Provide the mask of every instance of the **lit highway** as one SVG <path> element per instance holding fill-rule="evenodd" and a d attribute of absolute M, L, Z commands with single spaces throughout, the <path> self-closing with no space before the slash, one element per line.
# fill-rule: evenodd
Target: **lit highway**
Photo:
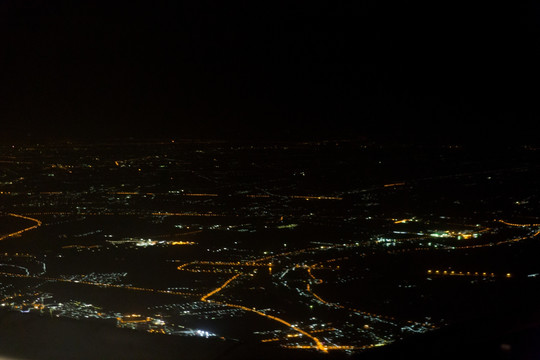
<path fill-rule="evenodd" d="M 102 283 L 91 282 L 79 280 L 74 280 L 68 279 L 42 276 L 22 274 L 4 272 L 0 272 L 0 276 L 6 277 L 17 278 L 23 278 L 41 280 L 53 282 L 68 283 L 73 284 L 84 285 L 107 288 L 112 288 L 133 291 L 151 293 L 157 293 L 181 296 L 193 296 L 197 297 L 202 295 L 201 294 L 182 292 L 158 289 L 131 286 L 114 284 Z"/>
<path fill-rule="evenodd" d="M 515 299 L 510 293 L 521 286 L 533 302 L 540 272 L 533 255 L 539 251 L 540 225 L 536 178 L 528 166 L 534 159 L 499 170 L 496 163 L 483 167 L 484 160 L 473 163 L 448 148 L 427 151 L 408 147 L 401 149 L 338 142 L 259 145 L 198 143 L 181 144 L 169 142 L 157 145 L 118 146 L 114 144 L 11 147 L 4 148 L 6 156 L 0 158 L 0 194 L 2 198 L 0 269 L 0 312 L 33 313 L 49 318 L 93 319 L 158 337 L 164 334 L 185 337 L 214 338 L 225 346 L 255 347 L 254 357 L 265 351 L 315 357 L 358 355 L 364 351 L 428 333 L 477 316 L 486 316 L 499 308 L 520 308 L 528 299 Z"/>
<path fill-rule="evenodd" d="M 234 261 L 216 260 L 212 261 L 202 260 L 191 261 L 177 266 L 177 270 L 195 272 L 210 273 L 237 272 L 219 286 L 205 294 L 122 285 L 35 275 L 6 272 L 0 272 L 0 276 L 11 278 L 26 278 L 51 282 L 66 283 L 149 293 L 157 293 L 188 297 L 200 297 L 200 301 L 249 312 L 284 325 L 291 330 L 311 340 L 313 345 L 293 345 L 281 344 L 286 348 L 309 349 L 316 349 L 322 352 L 327 352 L 331 350 L 355 350 L 366 349 L 381 345 L 381 341 L 360 346 L 354 345 L 326 345 L 315 335 L 316 331 L 307 331 L 278 316 L 272 315 L 255 308 L 224 301 L 209 299 L 220 293 L 237 279 L 246 274 L 243 270 L 231 270 L 237 268 L 244 269 L 266 267 L 272 268 L 272 261 L 281 258 L 293 258 L 306 254 L 354 247 L 357 245 L 345 244 L 333 244 L 335 245 L 313 247 L 293 250 L 242 261 Z M 304 268 L 309 278 L 305 285 L 306 292 L 319 302 L 327 306 L 352 312 L 376 321 L 391 322 L 397 321 L 395 317 L 377 314 L 346 306 L 336 302 L 330 302 L 324 299 L 314 291 L 314 286 L 323 284 L 323 280 L 312 273 L 318 269 L 333 269 L 329 265 L 337 261 L 345 260 L 342 258 L 333 258 L 307 266 L 293 262 L 293 268 Z M 430 270 L 426 274 L 436 276 L 457 276 L 498 277 L 494 273 L 489 272 L 442 270 Z M 540 231 L 531 235 L 492 243 L 472 245 L 447 247 L 442 248 L 456 250 L 463 249 L 478 248 L 520 241 L 538 236 Z M 33 221 L 34 225 L 28 227 L 9 234 L 3 235 L 1 239 L 13 237 L 34 229 L 42 225 L 41 221 L 24 215 L 8 214 L 13 217 Z M 539 224 L 517 224 L 499 220 L 501 224 L 514 227 L 537 227 Z M 119 323 L 149 323 L 148 318 L 140 319 L 127 319 L 121 318 Z M 423 327 L 435 328 L 435 325 L 409 320 L 403 320 L 407 323 Z M 178 216 L 183 214 L 171 213 L 152 213 L 157 216 Z M 260 342 L 279 342 L 283 339 L 279 338 L 264 339 Z M 202 230 L 198 230 L 181 234 L 186 236 L 199 234 Z M 404 220 L 394 220 L 395 224 L 406 223 L 409 219 Z M 430 250 L 425 248 L 414 248 L 407 251 Z M 509 279 L 512 275 L 508 273 L 502 276 Z M 162 330 L 155 330 L 150 331 L 162 333 Z M 3 301 L 11 299 L 7 296 Z M 212 216 L 216 214 L 202 214 Z"/>
<path fill-rule="evenodd" d="M 235 304 L 225 303 L 213 301 L 218 304 L 225 305 L 229 307 L 237 308 L 254 313 L 260 316 L 276 321 L 305 336 L 312 340 L 315 344 L 315 348 L 323 352 L 328 352 L 328 347 L 324 346 L 319 339 L 307 332 L 301 329 L 297 326 L 290 323 L 278 317 L 268 314 L 266 314 L 258 310 L 244 306 Z"/>
<path fill-rule="evenodd" d="M 15 232 L 8 234 L 7 234 L 0 236 L 0 240 L 4 240 L 8 238 L 19 236 L 24 233 L 28 231 L 30 231 L 37 228 L 43 224 L 40 220 L 26 216 L 11 213 L 7 214 L 12 217 L 19 218 L 31 221 L 35 223 L 34 225 Z"/>
<path fill-rule="evenodd" d="M 486 277 L 491 278 L 500 277 L 502 276 L 491 272 L 466 271 L 444 270 L 434 270 L 430 269 L 426 271 L 428 275 L 443 276 L 458 276 L 481 277 Z M 505 273 L 503 276 L 506 278 L 511 278 L 513 274 L 509 273 Z"/>

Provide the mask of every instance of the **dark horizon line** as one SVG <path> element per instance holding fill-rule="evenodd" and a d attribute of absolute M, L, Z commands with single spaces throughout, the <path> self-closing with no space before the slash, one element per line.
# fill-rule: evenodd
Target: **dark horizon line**
<path fill-rule="evenodd" d="M 366 146 L 409 147 L 470 148 L 484 147 L 488 148 L 501 147 L 521 147 L 533 149 L 540 149 L 540 140 L 523 138 L 521 142 L 517 139 L 502 141 L 500 137 L 476 139 L 466 139 L 455 137 L 447 139 L 434 139 L 427 136 L 410 136 L 403 134 L 399 136 L 353 136 L 349 137 L 341 136 L 295 138 L 291 137 L 262 138 L 258 137 L 221 138 L 217 137 L 181 137 L 183 138 L 160 136 L 149 137 L 139 136 L 109 137 L 97 137 L 92 139 L 83 137 L 54 137 L 50 136 L 19 138 L 0 138 L 0 145 L 7 146 L 13 145 L 17 146 L 24 145 L 43 146 L 52 145 L 56 146 L 63 145 L 91 145 L 95 146 L 118 145 L 133 145 L 137 144 L 146 145 L 205 144 L 257 145 L 290 144 L 300 145 L 305 144 L 330 145 L 334 143 L 339 145 L 348 144 L 353 144 Z"/>

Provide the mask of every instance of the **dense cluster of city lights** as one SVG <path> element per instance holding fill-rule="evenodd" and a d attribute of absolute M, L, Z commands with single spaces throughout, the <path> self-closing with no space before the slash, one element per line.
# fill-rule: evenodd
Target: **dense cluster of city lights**
<path fill-rule="evenodd" d="M 325 345 L 313 334 L 331 330 L 325 329 L 306 331 L 280 317 L 267 313 L 267 310 L 260 310 L 237 304 L 209 299 L 222 291 L 235 280 L 244 275 L 251 275 L 248 270 L 216 269 L 220 267 L 267 267 L 272 268 L 272 260 L 281 257 L 293 256 L 311 252 L 355 246 L 350 244 L 334 244 L 307 248 L 279 253 L 244 261 L 194 261 L 182 264 L 176 268 L 182 271 L 205 272 L 236 272 L 236 274 L 228 279 L 218 287 L 205 294 L 197 294 L 193 293 L 105 283 L 8 272 L 0 272 L 0 276 L 19 278 L 25 278 L 102 287 L 108 287 L 143 292 L 150 292 L 184 296 L 192 296 L 199 297 L 202 302 L 212 303 L 252 313 L 279 323 L 296 332 L 296 334 L 289 334 L 287 337 L 304 336 L 312 341 L 313 345 L 280 345 L 287 348 L 316 349 L 325 353 L 331 350 L 351 350 L 366 349 L 382 345 L 378 343 L 361 346 L 337 345 Z M 306 291 L 315 299 L 322 304 L 356 313 L 365 316 L 382 320 L 397 320 L 393 317 L 372 313 L 345 306 L 341 304 L 327 301 L 314 292 L 313 285 L 322 284 L 323 280 L 315 276 L 312 272 L 318 269 L 331 269 L 328 264 L 335 261 L 343 260 L 345 258 L 336 258 L 310 265 L 296 264 L 296 267 L 301 267 L 305 269 L 309 277 L 306 286 Z M 469 272 L 449 270 L 433 270 L 429 269 L 427 275 L 450 276 L 467 276 L 500 277 L 511 278 L 513 274 L 507 273 L 503 276 L 485 272 Z M 460 246 L 454 246 L 442 245 L 440 249 L 453 250 L 477 248 L 511 243 L 533 238 L 540 235 L 540 230 L 531 235 L 491 243 Z M 25 215 L 7 214 L 10 216 L 32 221 L 34 225 L 12 233 L 1 236 L 0 240 L 17 236 L 23 233 L 37 228 L 42 225 L 41 221 Z M 152 212 L 153 216 L 225 216 L 220 214 L 208 213 L 188 213 Z M 148 323 L 150 318 L 131 317 L 128 316 L 116 319 L 122 324 L 133 323 Z M 49 215 L 120 215 L 117 213 L 101 213 L 97 212 L 79 213 L 61 213 L 46 212 L 34 214 Z M 519 227 L 538 227 L 540 224 L 519 224 L 496 220 L 505 225 Z M 300 196 L 288 196 L 297 199 L 322 199 L 341 200 L 341 198 Z M 465 239 L 471 239 L 474 235 L 464 232 L 457 232 L 450 235 L 460 236 Z M 170 245 L 191 245 L 196 243 L 188 241 L 171 241 Z M 433 324 L 410 321 L 406 322 L 420 326 L 435 328 Z M 433 248 L 418 248 L 397 250 L 403 252 L 425 250 L 433 250 Z M 413 220 L 411 217 L 406 219 L 393 219 L 395 224 L 401 224 Z M 219 196 L 216 194 L 183 194 L 187 196 Z M 271 342 L 283 340 L 282 338 L 261 339 L 261 342 Z M 203 230 L 197 230 L 179 235 L 196 234 Z M 385 185 L 385 187 L 401 186 L 403 183 Z M 151 329 L 152 332 L 163 333 L 163 329 Z M 210 270 L 199 268 L 203 266 L 208 266 L 214 268 Z M 134 193 L 124 192 L 119 194 L 130 195 Z M 98 245 L 86 246 L 92 248 Z M 36 309 L 41 309 L 38 303 Z"/>

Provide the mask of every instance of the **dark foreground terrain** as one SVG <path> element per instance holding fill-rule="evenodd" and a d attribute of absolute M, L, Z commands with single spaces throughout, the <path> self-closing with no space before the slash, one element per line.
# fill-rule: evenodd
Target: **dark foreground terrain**
<path fill-rule="evenodd" d="M 521 312 L 515 313 L 498 314 L 494 317 L 478 319 L 473 323 L 456 324 L 430 333 L 422 334 L 401 342 L 367 352 L 350 356 L 336 353 L 324 355 L 319 353 L 298 351 L 294 353 L 273 347 L 265 347 L 232 341 L 200 339 L 190 339 L 173 336 L 161 336 L 117 328 L 95 321 L 78 321 L 62 318 L 50 318 L 42 316 L 21 314 L 13 312 L 0 312 L 0 360 L 86 359 L 276 359 L 344 359 L 367 360 L 398 359 L 499 359 L 531 360 L 540 358 L 540 313 Z"/>
<path fill-rule="evenodd" d="M 266 347 L 261 351 L 260 346 L 218 339 L 188 338 L 172 336 L 155 335 L 127 329 L 121 329 L 99 321 L 79 321 L 63 318 L 52 318 L 30 314 L 0 311 L 0 359 L 5 360 L 11 359 L 15 360 L 76 359 L 184 359 L 261 359 L 290 358 L 291 354 L 282 348 Z M 322 359 L 324 355 L 299 351 L 294 355 L 294 359 Z"/>

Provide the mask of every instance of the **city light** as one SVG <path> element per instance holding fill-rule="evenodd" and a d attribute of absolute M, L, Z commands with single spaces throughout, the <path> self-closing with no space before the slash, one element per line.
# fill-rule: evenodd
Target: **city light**
<path fill-rule="evenodd" d="M 434 149 L 421 161 L 414 156 L 418 151 L 407 147 L 398 157 L 392 148 L 316 142 L 257 145 L 169 141 L 157 144 L 73 144 L 2 147 L 0 189 L 4 212 L 0 216 L 0 301 L 2 312 L 14 311 L 18 317 L 63 318 L 96 322 L 130 335 L 136 332 L 151 339 L 180 336 L 188 347 L 198 343 L 218 348 L 241 343 L 252 349 L 254 358 L 267 349 L 291 358 L 336 352 L 338 357 L 369 355 L 371 349 L 445 327 L 459 321 L 489 317 L 493 308 L 515 308 L 521 304 L 514 292 L 520 290 L 530 298 L 522 307 L 535 303 L 538 274 L 534 267 L 540 229 L 536 198 L 534 158 L 511 166 L 497 167 L 495 163 L 452 158 L 447 149 Z M 489 307 L 484 301 L 494 288 L 498 296 Z"/>
<path fill-rule="evenodd" d="M 20 218 L 27 220 L 29 220 L 35 223 L 35 225 L 26 228 L 12 233 L 1 236 L 0 237 L 0 241 L 12 237 L 18 236 L 24 233 L 25 232 L 35 229 L 42 225 L 41 221 L 31 217 L 10 213 L 8 215 L 13 217 Z"/>

